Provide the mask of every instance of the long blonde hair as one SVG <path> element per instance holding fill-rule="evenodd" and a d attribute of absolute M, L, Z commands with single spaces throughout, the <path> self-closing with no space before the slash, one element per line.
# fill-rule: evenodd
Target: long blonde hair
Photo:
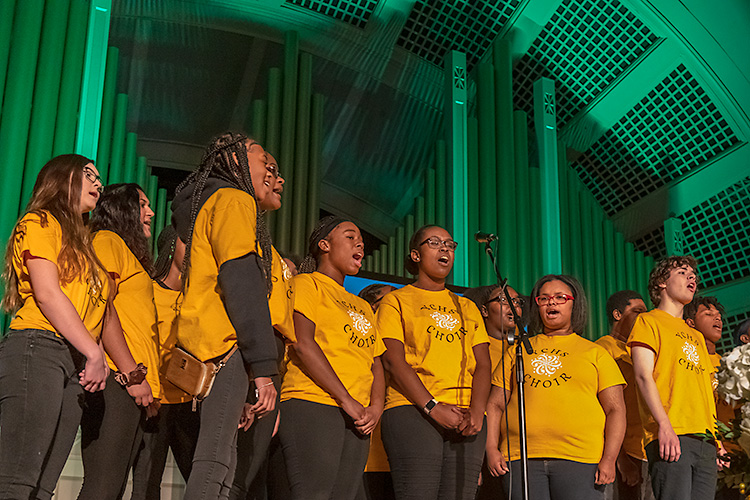
<path fill-rule="evenodd" d="M 40 216 L 42 226 L 49 224 L 48 215 L 52 216 L 59 222 L 62 232 L 62 242 L 57 264 L 61 284 L 66 284 L 78 279 L 88 282 L 95 290 L 101 290 L 103 268 L 93 251 L 91 233 L 85 224 L 89 214 L 81 215 L 80 210 L 80 201 L 84 167 L 93 161 L 83 156 L 75 154 L 64 154 L 51 159 L 41 170 L 37 177 L 30 200 L 26 207 L 24 214 L 32 213 Z M 5 312 L 15 312 L 21 307 L 22 303 L 18 288 L 18 279 L 13 266 L 13 257 L 15 241 L 19 234 L 19 227 L 17 223 L 6 247 L 3 275 L 5 286 L 2 308 Z"/>

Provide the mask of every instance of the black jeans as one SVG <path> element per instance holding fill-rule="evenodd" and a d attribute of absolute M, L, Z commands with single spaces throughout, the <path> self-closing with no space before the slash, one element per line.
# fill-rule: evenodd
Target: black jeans
<path fill-rule="evenodd" d="M 235 471 L 237 429 L 248 389 L 248 378 L 241 354 L 238 350 L 230 358 L 226 364 L 217 374 L 209 396 L 200 404 L 200 429 L 191 472 L 186 487 L 184 500 L 206 500 L 227 499 Z"/>
<path fill-rule="evenodd" d="M 291 399 L 280 403 L 281 419 L 279 432 L 293 500 L 354 500 L 360 487 L 369 449 L 369 436 L 362 436 L 356 431 L 352 419 L 339 407 L 310 402 L 303 400 Z"/>
<path fill-rule="evenodd" d="M 665 462 L 659 455 L 658 439 L 650 442 L 645 448 L 648 459 L 651 478 L 654 495 L 657 500 L 707 500 L 715 497 L 717 478 L 716 447 L 713 441 L 708 442 L 698 438 L 682 435 L 678 436 L 681 449 L 681 455 L 678 461 L 672 462 Z"/>
<path fill-rule="evenodd" d="M 604 499 L 605 485 L 595 485 L 596 473 L 599 464 L 590 464 L 561 459 L 529 459 L 529 498 L 536 500 L 599 500 Z M 511 491 L 511 500 L 522 500 L 521 467 L 520 460 L 510 461 L 510 472 L 502 476 L 503 483 L 506 494 Z"/>
<path fill-rule="evenodd" d="M 389 460 L 396 499 L 422 499 L 426 500 L 473 499 L 476 492 L 484 453 L 486 438 L 486 424 L 477 435 L 465 437 L 452 430 L 445 430 L 412 404 L 389 409 L 384 412 L 381 427 L 383 441 Z"/>
<path fill-rule="evenodd" d="M 77 500 L 116 500 L 122 498 L 127 482 L 129 472 L 142 438 L 142 428 L 145 412 L 128 393 L 125 387 L 115 381 L 113 372 L 109 374 L 104 391 L 86 394 L 84 411 L 81 421 L 81 448 L 84 473 L 84 482 Z"/>
<path fill-rule="evenodd" d="M 54 333 L 41 330 L 11 330 L 0 342 L 0 499 L 50 499 L 73 444 L 81 417 L 83 390 L 78 381 L 78 374 L 83 365 L 83 357 L 63 339 L 56 337 Z"/>
<path fill-rule="evenodd" d="M 143 439 L 133 466 L 133 491 L 131 500 L 160 500 L 161 496 L 160 488 L 169 448 L 171 448 L 177 465 L 185 481 L 189 478 L 198 437 L 200 422 L 200 413 L 192 411 L 192 401 L 178 404 L 162 404 L 157 416 L 146 421 L 144 426 Z"/>

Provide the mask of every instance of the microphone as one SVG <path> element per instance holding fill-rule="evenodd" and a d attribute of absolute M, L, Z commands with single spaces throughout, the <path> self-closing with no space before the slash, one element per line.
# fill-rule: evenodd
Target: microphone
<path fill-rule="evenodd" d="M 498 239 L 498 238 L 495 234 L 478 231 L 479 232 L 476 232 L 474 236 L 476 241 L 480 243 L 489 243 Z"/>

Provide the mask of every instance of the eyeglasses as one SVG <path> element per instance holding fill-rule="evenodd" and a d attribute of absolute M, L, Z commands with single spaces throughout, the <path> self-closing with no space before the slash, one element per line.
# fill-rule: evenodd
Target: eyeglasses
<path fill-rule="evenodd" d="M 426 239 L 419 244 L 419 246 L 426 244 L 432 249 L 439 249 L 443 247 L 450 251 L 455 251 L 458 245 L 458 243 L 453 240 L 442 240 L 439 238 L 434 236 Z"/>
<path fill-rule="evenodd" d="M 503 305 L 507 305 L 507 298 L 503 295 L 499 295 L 499 296 L 488 300 L 485 304 L 489 304 L 491 302 L 497 302 Z M 516 297 L 511 299 L 512 303 L 517 307 L 521 307 L 525 304 L 525 300 L 521 297 Z"/>
<path fill-rule="evenodd" d="M 557 294 L 553 296 L 541 295 L 536 297 L 535 300 L 538 306 L 544 306 L 553 304 L 564 304 L 568 301 L 574 300 L 573 296 L 566 294 Z"/>
<path fill-rule="evenodd" d="M 86 167 L 82 170 L 85 176 L 91 183 L 96 184 L 98 181 L 100 184 L 97 191 L 102 192 L 103 190 L 103 183 L 101 177 L 95 173 L 92 169 Z"/>

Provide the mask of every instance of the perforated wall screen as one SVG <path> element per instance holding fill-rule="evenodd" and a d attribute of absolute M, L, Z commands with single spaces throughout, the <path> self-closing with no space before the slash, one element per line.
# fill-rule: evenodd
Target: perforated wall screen
<path fill-rule="evenodd" d="M 286 3 L 305 8 L 321 14 L 326 15 L 345 22 L 360 28 L 364 28 L 378 3 L 378 0 L 285 0 Z"/>

